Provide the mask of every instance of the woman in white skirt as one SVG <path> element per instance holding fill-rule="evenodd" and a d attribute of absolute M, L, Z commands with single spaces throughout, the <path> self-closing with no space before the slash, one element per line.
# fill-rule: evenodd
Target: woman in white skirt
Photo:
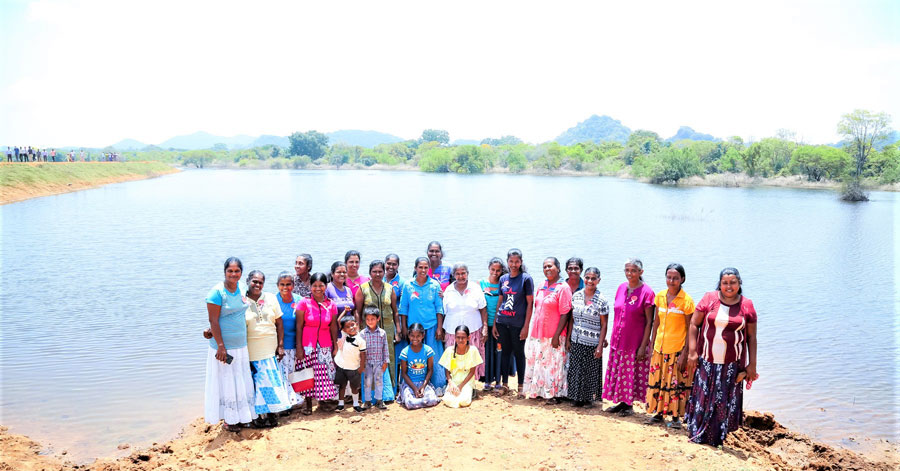
<path fill-rule="evenodd" d="M 242 274 L 242 263 L 237 257 L 231 257 L 225 261 L 224 268 L 225 281 L 219 283 L 211 289 L 206 299 L 211 333 L 210 346 L 207 357 L 205 395 L 205 419 L 208 423 L 216 424 L 223 420 L 228 431 L 239 431 L 242 424 L 247 424 L 257 417 L 254 407 L 254 388 L 250 370 L 250 363 L 247 345 L 247 331 L 245 315 L 249 305 L 239 284 Z"/>

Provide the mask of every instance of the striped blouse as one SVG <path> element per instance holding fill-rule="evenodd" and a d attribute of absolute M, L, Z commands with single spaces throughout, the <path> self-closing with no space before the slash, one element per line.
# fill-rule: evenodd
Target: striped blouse
<path fill-rule="evenodd" d="M 757 314 L 751 300 L 743 296 L 737 304 L 729 305 L 722 303 L 719 298 L 718 291 L 707 292 L 696 307 L 696 311 L 704 314 L 704 320 L 700 327 L 700 354 L 705 360 L 717 364 L 726 364 L 741 360 L 745 364 L 747 360 L 747 354 L 746 325 L 757 321 Z"/>

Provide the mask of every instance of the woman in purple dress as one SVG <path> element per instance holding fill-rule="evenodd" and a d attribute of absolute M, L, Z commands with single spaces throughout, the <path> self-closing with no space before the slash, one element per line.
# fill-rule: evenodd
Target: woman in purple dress
<path fill-rule="evenodd" d="M 614 320 L 609 353 L 609 363 L 604 381 L 602 398 L 617 404 L 606 410 L 610 413 L 617 413 L 623 416 L 633 415 L 633 401 L 644 402 L 647 393 L 650 358 L 649 340 L 651 332 L 655 293 L 642 279 L 643 268 L 641 260 L 633 258 L 625 262 L 625 274 L 627 282 L 621 284 L 616 293 L 614 307 Z"/>

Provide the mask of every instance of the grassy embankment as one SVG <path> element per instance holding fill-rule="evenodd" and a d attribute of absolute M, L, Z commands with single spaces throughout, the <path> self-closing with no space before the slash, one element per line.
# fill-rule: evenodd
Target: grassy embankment
<path fill-rule="evenodd" d="M 177 172 L 178 170 L 162 162 L 74 162 L 70 163 L 3 163 L 0 167 L 0 204 L 6 204 L 36 197 L 45 196 L 91 188 L 111 183 L 150 178 L 165 174 Z"/>

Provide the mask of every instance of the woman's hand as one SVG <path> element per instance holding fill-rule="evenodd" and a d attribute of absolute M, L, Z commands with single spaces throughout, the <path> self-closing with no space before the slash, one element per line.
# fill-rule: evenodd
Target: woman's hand
<path fill-rule="evenodd" d="M 687 370 L 686 372 L 689 377 L 693 376 L 693 374 L 697 367 L 698 358 L 698 354 L 695 352 L 691 352 L 687 358 L 687 362 L 686 366 Z"/>
<path fill-rule="evenodd" d="M 551 344 L 552 348 L 557 349 L 558 349 L 560 345 L 560 341 L 559 337 L 553 337 L 551 340 Z"/>
<path fill-rule="evenodd" d="M 225 363 L 227 354 L 226 350 L 224 346 L 218 346 L 215 357 L 219 361 Z"/>
<path fill-rule="evenodd" d="M 688 355 L 687 352 L 682 352 L 677 361 L 676 370 L 681 372 L 682 374 L 686 374 L 687 360 Z"/>
<path fill-rule="evenodd" d="M 400 334 L 395 332 L 395 334 L 393 340 L 393 341 L 395 344 L 400 342 L 401 341 L 401 337 Z"/>
<path fill-rule="evenodd" d="M 439 341 L 443 341 L 444 339 L 444 333 L 443 329 L 436 329 L 435 334 L 435 339 Z"/>
<path fill-rule="evenodd" d="M 408 329 L 406 325 L 404 325 L 402 326 L 401 335 L 401 340 L 404 340 L 408 338 Z"/>
<path fill-rule="evenodd" d="M 486 338 L 487 336 L 487 325 L 483 325 L 481 330 L 482 338 Z"/>
<path fill-rule="evenodd" d="M 499 333 L 496 324 L 493 326 L 492 327 L 492 334 L 494 338 L 498 340 L 499 338 Z"/>
<path fill-rule="evenodd" d="M 740 373 L 738 377 L 739 378 L 737 382 L 739 383 L 741 379 L 746 379 L 750 381 L 755 381 L 758 377 L 756 370 L 756 366 L 752 364 L 747 366 L 745 372 L 745 378 L 740 378 Z"/>
<path fill-rule="evenodd" d="M 422 398 L 424 395 L 423 391 L 424 387 L 424 385 L 421 387 L 417 387 L 415 391 L 415 394 L 417 398 Z"/>
<path fill-rule="evenodd" d="M 281 361 L 285 354 L 285 351 L 283 347 L 280 346 L 276 348 L 276 357 L 278 361 Z"/>
<path fill-rule="evenodd" d="M 603 358 L 602 357 L 603 353 L 603 347 L 601 347 L 597 346 L 599 347 L 595 349 L 593 353 L 593 357 L 597 359 Z"/>
<path fill-rule="evenodd" d="M 571 351 L 571 342 L 569 338 L 566 338 L 565 348 L 567 352 Z"/>
<path fill-rule="evenodd" d="M 636 356 L 636 361 L 639 362 L 643 362 L 647 357 L 646 347 L 642 345 L 638 350 Z"/>
<path fill-rule="evenodd" d="M 526 325 L 521 329 L 519 337 L 522 341 L 526 340 L 528 335 L 528 326 Z"/>
<path fill-rule="evenodd" d="M 305 350 L 304 348 L 300 348 L 296 350 L 296 357 L 298 361 L 301 361 L 305 359 Z"/>

